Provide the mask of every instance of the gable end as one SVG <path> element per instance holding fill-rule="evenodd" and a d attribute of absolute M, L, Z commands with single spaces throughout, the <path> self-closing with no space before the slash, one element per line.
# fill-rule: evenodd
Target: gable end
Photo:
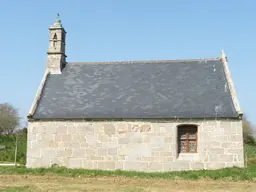
<path fill-rule="evenodd" d="M 42 91 L 44 87 L 46 81 L 49 74 L 49 72 L 46 68 L 46 70 L 43 77 L 38 89 L 35 97 L 31 107 L 27 115 L 27 118 L 32 118 L 33 115 L 37 107 L 39 101 L 41 97 Z"/>
<path fill-rule="evenodd" d="M 224 52 L 222 49 L 221 57 L 220 59 L 223 65 L 225 75 L 229 89 L 230 93 L 234 106 L 234 107 L 238 114 L 239 118 L 242 118 L 243 114 L 243 113 L 240 106 L 236 92 L 233 80 L 232 79 L 230 71 L 228 65 L 227 57 L 226 57 Z"/>

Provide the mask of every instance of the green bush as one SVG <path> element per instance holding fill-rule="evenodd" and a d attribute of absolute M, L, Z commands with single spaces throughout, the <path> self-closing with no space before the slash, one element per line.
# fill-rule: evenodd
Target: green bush
<path fill-rule="evenodd" d="M 248 159 L 252 158 L 256 158 L 256 145 L 255 144 L 251 145 L 247 144 L 246 146 L 245 144 L 245 153 Z"/>
<path fill-rule="evenodd" d="M 251 134 L 246 134 L 248 135 L 244 136 L 244 141 L 246 144 L 255 145 L 256 143 L 256 141 L 253 135 Z"/>
<path fill-rule="evenodd" d="M 243 129 L 243 137 L 244 143 L 249 144 L 255 144 L 256 142 L 256 141 L 253 135 L 254 131 L 253 130 L 253 124 L 245 117 L 244 117 L 242 125 Z"/>
<path fill-rule="evenodd" d="M 26 159 L 26 155 L 27 139 L 26 132 L 21 132 L 16 135 L 14 134 L 10 135 L 1 135 L 0 138 L 0 145 L 4 145 L 5 147 L 5 149 L 1 149 L 0 152 L 0 162 L 3 163 L 14 163 L 15 159 L 15 153 L 16 141 L 16 137 L 17 135 L 17 160 L 16 158 L 17 163 L 21 164 L 25 164 Z"/>

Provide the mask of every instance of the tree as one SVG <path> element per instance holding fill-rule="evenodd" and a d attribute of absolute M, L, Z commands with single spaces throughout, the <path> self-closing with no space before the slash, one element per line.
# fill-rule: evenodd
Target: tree
<path fill-rule="evenodd" d="M 253 126 L 251 122 L 245 117 L 243 119 L 243 138 L 245 143 L 255 144 L 255 142 L 256 142 L 254 137 L 253 134 Z"/>
<path fill-rule="evenodd" d="M 15 129 L 19 126 L 20 122 L 20 117 L 17 109 L 12 106 L 11 104 L 5 103 L 4 104 L 0 104 L 0 134 L 9 134 L 13 133 Z"/>

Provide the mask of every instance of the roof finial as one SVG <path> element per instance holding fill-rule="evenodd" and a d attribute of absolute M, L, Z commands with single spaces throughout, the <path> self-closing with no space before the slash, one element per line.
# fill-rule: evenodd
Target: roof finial
<path fill-rule="evenodd" d="M 57 14 L 56 23 L 60 23 L 61 21 L 60 20 L 60 16 L 58 12 Z"/>
<path fill-rule="evenodd" d="M 58 12 L 57 14 L 56 21 L 54 25 L 54 26 L 58 27 L 62 27 L 60 18 L 60 14 Z"/>
<path fill-rule="evenodd" d="M 224 50 L 223 48 L 221 51 L 221 55 L 225 55 Z"/>
<path fill-rule="evenodd" d="M 222 49 L 221 54 L 221 58 L 222 60 L 227 62 L 227 58 L 225 54 L 224 49 Z"/>

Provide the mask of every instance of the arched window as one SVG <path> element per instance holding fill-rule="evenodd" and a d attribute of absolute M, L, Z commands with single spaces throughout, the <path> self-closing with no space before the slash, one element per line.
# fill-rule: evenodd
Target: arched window
<path fill-rule="evenodd" d="M 196 153 L 197 151 L 197 137 L 198 129 L 196 125 L 181 125 L 179 126 L 178 127 L 178 145 L 179 153 Z"/>
<path fill-rule="evenodd" d="M 53 40 L 57 40 L 57 36 L 55 32 L 53 39 Z"/>
<path fill-rule="evenodd" d="M 55 47 L 56 48 L 57 36 L 55 32 L 53 39 L 53 47 Z"/>

